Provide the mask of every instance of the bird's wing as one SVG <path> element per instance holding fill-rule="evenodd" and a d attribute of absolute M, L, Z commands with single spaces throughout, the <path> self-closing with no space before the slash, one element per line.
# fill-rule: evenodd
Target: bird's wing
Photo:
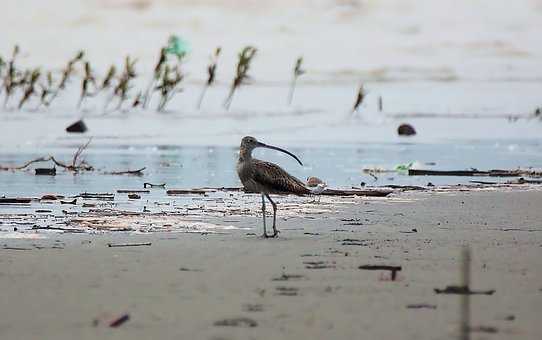
<path fill-rule="evenodd" d="M 254 180 L 264 186 L 270 189 L 271 192 L 280 192 L 297 194 L 298 195 L 309 194 L 310 190 L 305 187 L 304 183 L 295 177 L 287 173 L 287 172 L 277 165 L 272 163 L 258 160 L 254 160 Z"/>

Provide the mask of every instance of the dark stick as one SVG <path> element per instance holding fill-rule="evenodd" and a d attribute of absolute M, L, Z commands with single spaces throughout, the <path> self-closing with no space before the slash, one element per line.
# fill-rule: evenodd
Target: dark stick
<path fill-rule="evenodd" d="M 470 294 L 463 294 L 461 297 L 460 309 L 461 325 L 461 340 L 470 340 Z M 468 245 L 462 249 L 462 267 L 461 272 L 462 282 L 462 286 L 468 289 L 470 288 L 471 260 L 470 249 Z"/>

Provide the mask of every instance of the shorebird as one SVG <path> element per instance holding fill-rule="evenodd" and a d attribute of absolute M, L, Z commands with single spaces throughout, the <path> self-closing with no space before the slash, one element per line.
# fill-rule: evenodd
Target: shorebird
<path fill-rule="evenodd" d="M 252 158 L 252 151 L 256 148 L 261 147 L 276 150 L 287 154 L 295 159 L 301 165 L 303 165 L 298 157 L 286 150 L 259 142 L 255 137 L 247 136 L 241 140 L 239 157 L 237 165 L 237 173 L 246 191 L 260 193 L 262 198 L 263 230 L 263 237 L 275 237 L 279 234 L 276 228 L 276 218 L 277 206 L 269 195 L 272 194 L 290 194 L 303 195 L 312 193 L 309 189 L 305 187 L 303 182 L 288 173 L 276 164 Z M 265 202 L 266 197 L 273 207 L 273 235 L 268 235 L 266 231 Z"/>

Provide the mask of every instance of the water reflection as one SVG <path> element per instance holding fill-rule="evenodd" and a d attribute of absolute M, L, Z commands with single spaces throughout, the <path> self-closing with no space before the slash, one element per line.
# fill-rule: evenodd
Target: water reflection
<path fill-rule="evenodd" d="M 473 168 L 482 169 L 513 169 L 519 167 L 533 167 L 542 168 L 542 143 L 517 140 L 509 143 L 488 142 L 477 142 L 430 144 L 390 143 L 314 148 L 291 148 L 303 161 L 305 166 L 301 167 L 294 161 L 277 152 L 270 150 L 257 150 L 254 156 L 277 163 L 301 180 L 313 175 L 323 179 L 331 186 L 340 187 L 360 186 L 361 181 L 371 185 L 399 184 L 424 185 L 428 182 L 435 184 L 455 184 L 467 182 L 473 178 L 463 177 L 411 177 L 394 173 L 379 173 L 375 178 L 363 172 L 364 167 L 392 170 L 399 164 L 415 163 L 420 167 L 431 169 L 452 170 Z M 98 170 L 94 172 L 75 175 L 59 169 L 57 176 L 35 176 L 33 170 L 15 172 L 7 171 L 0 172 L 0 195 L 19 196 L 38 196 L 44 193 L 75 194 L 82 192 L 112 192 L 120 188 L 141 188 L 144 182 L 167 183 L 168 188 L 180 188 L 210 186 L 240 186 L 234 167 L 239 153 L 236 147 L 223 147 L 169 146 L 165 145 L 156 147 L 108 148 L 93 147 L 88 150 L 84 158 Z M 8 154 L 0 155 L 0 164 L 22 164 L 28 160 L 44 155 L 40 153 Z M 103 171 L 115 171 L 141 168 L 146 167 L 143 177 L 103 175 Z M 66 161 L 72 157 L 72 149 L 46 151 Z M 53 166 L 45 163 L 37 166 Z"/>

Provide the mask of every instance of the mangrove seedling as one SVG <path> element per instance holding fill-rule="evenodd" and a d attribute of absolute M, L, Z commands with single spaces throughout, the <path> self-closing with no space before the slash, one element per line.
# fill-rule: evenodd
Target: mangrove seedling
<path fill-rule="evenodd" d="M 136 60 L 131 60 L 129 56 L 126 56 L 125 63 L 123 73 L 121 74 L 117 84 L 114 89 L 113 94 L 110 98 L 106 103 L 105 110 L 109 103 L 113 98 L 114 96 L 118 96 L 119 100 L 117 105 L 116 110 L 120 110 L 122 108 L 122 104 L 128 99 L 128 93 L 131 87 L 130 83 L 132 79 L 136 78 L 135 66 Z"/>
<path fill-rule="evenodd" d="M 90 97 L 94 95 L 97 90 L 96 80 L 92 72 L 92 70 L 89 62 L 87 61 L 85 64 L 84 68 L 85 72 L 84 77 L 82 80 L 81 89 L 81 94 L 79 102 L 77 107 L 80 108 L 82 104 L 86 97 Z M 89 87 L 91 84 L 94 88 L 94 93 L 89 92 Z"/>
<path fill-rule="evenodd" d="M 47 107 L 48 107 L 50 103 L 49 98 L 51 96 L 54 94 L 54 89 L 52 72 L 48 70 L 46 77 L 46 84 L 41 83 L 39 84 L 40 88 L 40 101 L 37 107 L 36 106 L 36 110 L 40 108 L 42 104 L 43 105 Z"/>
<path fill-rule="evenodd" d="M 15 62 L 20 50 L 18 45 L 15 45 L 10 61 L 8 63 L 8 67 L 4 79 L 3 86 L 5 93 L 4 103 L 4 107 L 6 107 L 10 97 L 20 82 L 17 78 L 18 76 L 18 72 L 16 69 Z M 20 81 L 24 81 L 24 79 Z"/>
<path fill-rule="evenodd" d="M 2 77 L 2 73 L 6 63 L 5 62 L 1 55 L 0 57 L 0 78 L 4 78 Z M 1 94 L 3 90 L 3 86 L 1 87 L 0 88 L 0 94 Z"/>
<path fill-rule="evenodd" d="M 160 102 L 157 108 L 158 111 L 164 111 L 166 105 L 173 97 L 177 93 L 183 90 L 177 87 L 180 84 L 184 77 L 180 69 L 180 65 L 177 65 L 172 68 L 168 65 L 166 65 L 161 79 L 156 89 L 161 94 Z"/>
<path fill-rule="evenodd" d="M 146 109 L 152 95 L 151 89 L 153 90 L 155 83 L 161 78 L 163 69 L 167 61 L 166 48 L 161 48 L 157 63 L 154 68 L 153 76 L 148 85 L 144 95 L 142 105 Z"/>
<path fill-rule="evenodd" d="M 366 96 L 366 92 L 364 88 L 363 84 L 361 84 L 358 90 L 356 98 L 352 111 L 352 113 L 355 113 L 363 102 Z"/>
<path fill-rule="evenodd" d="M 80 61 L 83 59 L 84 55 L 84 51 L 79 51 L 75 57 L 68 61 L 68 63 L 63 71 L 63 74 L 60 82 L 58 88 L 59 90 L 64 89 L 72 74 L 74 70 L 74 66 Z"/>
<path fill-rule="evenodd" d="M 214 83 L 216 76 L 216 71 L 218 59 L 221 52 L 221 47 L 217 47 L 214 53 L 211 57 L 211 63 L 207 66 L 208 77 L 201 94 L 199 100 L 198 99 L 197 109 L 200 109 L 203 99 L 208 88 Z"/>
<path fill-rule="evenodd" d="M 56 90 L 49 100 L 48 105 L 57 97 L 61 90 L 64 90 L 74 70 L 75 65 L 83 59 L 84 55 L 84 51 L 79 51 L 74 58 L 70 59 L 67 64 L 63 71 L 62 77 Z"/>
<path fill-rule="evenodd" d="M 139 91 L 134 100 L 132 103 L 132 108 L 137 108 L 142 103 L 142 99 L 143 95 L 141 91 Z"/>
<path fill-rule="evenodd" d="M 296 61 L 296 62 L 293 73 L 293 77 L 289 94 L 288 99 L 288 105 L 291 105 L 293 98 L 295 90 L 296 83 L 298 78 L 306 72 L 306 71 L 302 69 L 303 57 L 299 57 Z"/>
<path fill-rule="evenodd" d="M 232 83 L 229 94 L 225 101 L 223 105 L 228 110 L 233 99 L 234 94 L 237 89 L 250 78 L 248 74 L 250 64 L 256 53 L 257 49 L 251 46 L 246 46 L 239 54 L 239 58 L 236 70 L 236 75 Z"/>
<path fill-rule="evenodd" d="M 99 89 L 103 90 L 106 89 L 110 87 L 114 78 L 116 74 L 116 69 L 115 65 L 111 65 L 101 85 L 101 88 Z"/>
<path fill-rule="evenodd" d="M 26 86 L 24 90 L 24 93 L 19 103 L 18 108 L 19 109 L 21 109 L 26 101 L 28 101 L 32 95 L 36 93 L 36 84 L 39 78 L 40 78 L 41 72 L 41 71 L 37 68 L 32 71 L 29 74 L 26 81 L 25 80 Z"/>

